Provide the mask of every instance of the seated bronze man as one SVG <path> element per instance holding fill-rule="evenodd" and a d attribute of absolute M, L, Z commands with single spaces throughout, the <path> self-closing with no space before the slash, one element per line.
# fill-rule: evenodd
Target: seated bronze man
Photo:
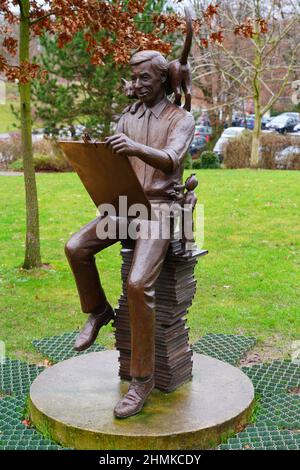
<path fill-rule="evenodd" d="M 116 134 L 106 139 L 107 144 L 118 157 L 127 156 L 151 204 L 163 202 L 172 204 L 174 200 L 175 188 L 181 184 L 184 167 L 184 157 L 194 134 L 194 119 L 190 113 L 170 102 L 166 96 L 166 90 L 168 74 L 168 64 L 164 57 L 156 51 L 143 51 L 134 54 L 131 60 L 133 90 L 139 101 L 137 105 L 127 108 L 123 113 L 117 125 Z M 160 273 L 169 244 L 170 239 L 156 237 L 147 239 L 138 238 L 134 243 L 134 256 L 128 280 L 127 290 L 131 332 L 131 364 L 130 371 L 132 379 L 127 393 L 116 406 L 114 412 L 116 417 L 124 418 L 138 413 L 154 387 L 155 341 L 155 294 L 154 285 Z M 79 351 L 87 349 L 95 340 L 101 327 L 114 318 L 114 310 L 109 304 L 102 288 L 95 262 L 95 254 L 118 241 L 118 239 L 98 239 L 96 229 L 100 218 L 96 218 L 85 226 L 66 243 L 65 251 L 75 278 L 80 298 L 82 311 L 89 314 L 88 320 L 76 340 L 75 349 Z"/>

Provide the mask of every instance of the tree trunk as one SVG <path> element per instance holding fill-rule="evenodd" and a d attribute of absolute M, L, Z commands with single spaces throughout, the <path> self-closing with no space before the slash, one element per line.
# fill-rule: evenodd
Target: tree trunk
<path fill-rule="evenodd" d="M 22 150 L 26 201 L 26 240 L 25 257 L 23 265 L 23 269 L 30 269 L 41 265 L 39 230 L 39 221 L 38 206 L 37 191 L 34 167 L 33 159 L 32 140 L 31 109 L 31 83 L 29 81 L 25 83 L 19 83 L 20 101 Z M 25 61 L 29 61 L 30 24 L 29 23 L 29 0 L 21 0 L 20 25 L 19 56 L 20 64 Z"/>
<path fill-rule="evenodd" d="M 253 95 L 254 105 L 255 121 L 253 133 L 251 153 L 250 166 L 252 168 L 257 168 L 259 163 L 259 152 L 261 132 L 261 118 L 262 120 L 261 111 L 260 101 L 261 91 L 261 81 L 262 55 L 261 48 L 262 44 L 260 35 L 258 31 L 258 26 L 256 21 L 255 26 L 256 33 L 253 38 L 256 44 L 256 48 L 255 52 L 254 63 L 255 71 L 253 79 Z M 256 18 L 260 18 L 260 3 L 261 2 L 257 1 L 256 8 Z"/>
<path fill-rule="evenodd" d="M 253 132 L 251 152 L 250 167 L 257 168 L 259 164 L 259 152 L 261 132 L 261 123 L 262 115 L 261 117 L 260 96 L 260 83 L 257 83 L 254 87 L 254 97 L 253 95 L 254 103 L 254 107 L 255 119 Z"/>
<path fill-rule="evenodd" d="M 228 127 L 231 127 L 232 125 L 233 112 L 233 108 L 231 104 L 229 107 L 228 105 Z"/>
<path fill-rule="evenodd" d="M 251 152 L 250 167 L 257 168 L 259 163 L 259 152 L 261 132 L 261 119 L 262 121 L 260 102 L 260 84 L 257 78 L 254 79 L 257 80 L 257 83 L 254 83 L 254 94 L 253 98 L 254 100 L 254 106 L 255 120 L 253 132 Z"/>
<path fill-rule="evenodd" d="M 259 113 L 255 114 L 255 125 L 254 125 L 252 141 L 251 154 L 250 166 L 253 168 L 257 168 L 259 164 L 259 150 L 260 146 L 261 128 L 261 116 Z"/>

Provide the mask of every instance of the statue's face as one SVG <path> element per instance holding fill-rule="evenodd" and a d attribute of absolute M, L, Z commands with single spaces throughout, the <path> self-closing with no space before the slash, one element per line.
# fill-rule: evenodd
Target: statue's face
<path fill-rule="evenodd" d="M 152 106 L 157 102 L 157 98 L 161 96 L 164 92 L 164 82 L 163 78 L 160 73 L 155 70 L 152 65 L 150 60 L 136 65 L 132 65 L 132 83 L 133 89 L 137 97 L 144 103 L 148 106 Z"/>

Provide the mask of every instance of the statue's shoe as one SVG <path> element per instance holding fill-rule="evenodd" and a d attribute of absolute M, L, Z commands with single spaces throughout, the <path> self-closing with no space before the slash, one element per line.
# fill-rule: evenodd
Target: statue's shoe
<path fill-rule="evenodd" d="M 76 339 L 74 347 L 75 351 L 83 351 L 89 348 L 93 344 L 96 339 L 100 329 L 102 326 L 107 324 L 114 318 L 115 314 L 113 309 L 109 304 L 103 312 L 98 314 L 90 314 L 84 326 L 79 334 Z"/>
<path fill-rule="evenodd" d="M 120 418 L 126 418 L 133 415 L 139 413 L 142 409 L 146 400 L 152 391 L 155 385 L 153 376 L 149 380 L 145 381 L 141 381 L 137 379 L 132 379 L 127 393 L 117 404 L 114 409 L 114 413 L 115 417 Z"/>

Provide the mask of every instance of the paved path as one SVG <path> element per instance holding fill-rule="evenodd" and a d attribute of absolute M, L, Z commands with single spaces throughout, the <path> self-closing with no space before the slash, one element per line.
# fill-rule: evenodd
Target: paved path
<path fill-rule="evenodd" d="M 24 174 L 22 172 L 6 171 L 0 171 L 0 176 L 20 176 Z"/>

